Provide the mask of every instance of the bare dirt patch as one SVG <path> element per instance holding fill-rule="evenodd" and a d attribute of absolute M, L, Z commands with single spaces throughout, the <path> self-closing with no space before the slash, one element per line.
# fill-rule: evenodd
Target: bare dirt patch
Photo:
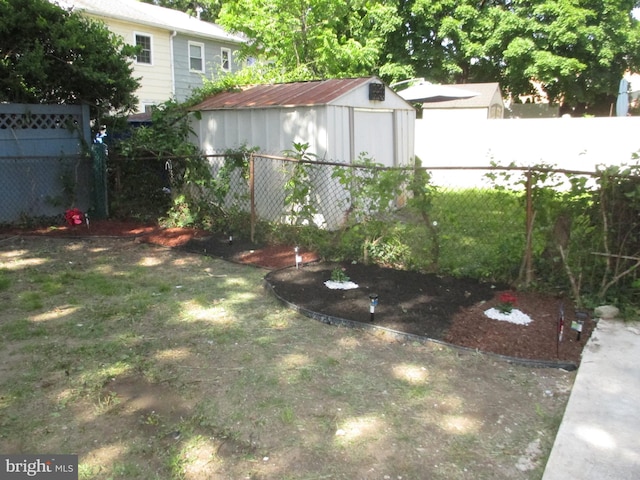
<path fill-rule="evenodd" d="M 16 235 L 35 236 L 58 237 L 72 238 L 74 237 L 97 236 L 130 237 L 149 235 L 155 232 L 161 232 L 163 229 L 156 225 L 150 224 L 146 224 L 136 221 L 106 220 L 91 220 L 88 225 L 69 226 L 65 224 L 50 226 L 28 227 L 20 227 L 8 226 L 0 227 L 0 234 L 5 236 Z"/>

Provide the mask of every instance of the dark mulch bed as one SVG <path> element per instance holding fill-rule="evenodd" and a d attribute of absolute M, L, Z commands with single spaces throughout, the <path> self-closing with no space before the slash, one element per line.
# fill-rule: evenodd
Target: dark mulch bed
<path fill-rule="evenodd" d="M 498 298 L 504 287 L 471 280 L 347 263 L 343 264 L 313 263 L 319 258 L 312 251 L 299 251 L 304 266 L 296 269 L 294 246 L 252 244 L 247 238 L 234 238 L 231 243 L 226 235 L 191 229 L 164 229 L 154 225 L 109 220 L 92 222 L 90 226 L 25 229 L 8 228 L 0 229 L 0 235 L 38 235 L 62 237 L 74 237 L 92 235 L 130 237 L 136 240 L 218 257 L 231 261 L 273 269 L 267 278 L 275 293 L 284 300 L 305 309 L 337 318 L 370 324 L 369 293 L 378 294 L 379 303 L 375 310 L 374 324 L 394 330 L 478 350 L 516 358 L 578 364 L 582 350 L 595 325 L 590 319 L 585 322 L 580 341 L 570 327 L 576 315 L 570 300 L 532 292 L 517 292 L 517 307 L 532 318 L 533 322 L 526 326 L 490 319 L 483 312 L 499 303 Z M 331 290 L 324 285 L 335 267 L 340 267 L 360 287 L 353 290 Z M 558 342 L 557 326 L 561 304 L 564 308 L 565 326 L 562 342 Z"/>
<path fill-rule="evenodd" d="M 369 294 L 378 295 L 378 304 L 375 308 L 374 322 L 388 328 L 411 334 L 442 339 L 451 326 L 454 315 L 461 309 L 492 298 L 495 292 L 490 285 L 467 279 L 456 279 L 379 267 L 374 265 L 352 264 L 331 264 L 324 263 L 306 266 L 301 269 L 290 268 L 269 273 L 267 279 L 276 293 L 288 301 L 312 311 L 367 323 L 371 322 Z M 332 270 L 337 267 L 342 269 L 359 288 L 349 290 L 331 289 L 323 284 L 331 278 Z"/>
<path fill-rule="evenodd" d="M 374 324 L 398 331 L 483 351 L 520 359 L 579 364 L 582 349 L 594 326 L 592 321 L 586 321 L 578 342 L 577 332 L 571 330 L 571 322 L 577 317 L 570 301 L 534 292 L 516 292 L 517 308 L 531 317 L 533 322 L 523 325 L 490 319 L 485 314 L 485 310 L 498 305 L 500 294 L 505 291 L 503 287 L 468 279 L 411 272 L 359 264 L 321 264 L 290 268 L 269 273 L 266 278 L 276 295 L 287 301 L 305 309 L 339 318 L 358 321 L 366 324 L 371 323 L 369 293 L 378 294 L 378 304 L 375 308 Z M 351 290 L 331 290 L 323 282 L 330 280 L 332 270 L 337 267 L 342 269 L 359 288 Z M 558 342 L 558 321 L 562 305 L 564 313 L 564 331 L 562 342 Z"/>

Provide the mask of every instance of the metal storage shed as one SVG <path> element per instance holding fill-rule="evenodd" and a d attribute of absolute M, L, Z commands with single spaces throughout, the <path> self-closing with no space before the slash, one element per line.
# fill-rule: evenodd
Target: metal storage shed
<path fill-rule="evenodd" d="M 386 166 L 410 165 L 414 155 L 415 109 L 375 77 L 338 79 L 254 86 L 238 92 L 225 92 L 210 97 L 191 109 L 201 113 L 200 119 L 193 119 L 194 141 L 205 154 L 216 154 L 243 146 L 250 148 L 258 147 L 260 153 L 279 155 L 293 148 L 294 143 L 309 144 L 307 152 L 315 154 L 319 160 L 348 164 L 364 153 L 369 158 Z M 307 201 L 318 209 L 311 221 L 317 226 L 330 229 L 338 228 L 344 220 L 345 209 L 349 208 L 349 196 L 331 175 L 331 168 L 318 168 L 313 175 L 314 188 Z M 255 166 L 255 189 L 267 202 L 256 198 L 255 207 L 257 216 L 262 219 L 286 222 L 296 221 L 286 210 L 282 167 L 272 162 L 261 162 Z M 215 171 L 217 161 L 212 159 L 211 166 Z"/>
<path fill-rule="evenodd" d="M 409 165 L 414 155 L 415 109 L 376 77 L 361 78 L 335 79 L 254 86 L 239 92 L 224 92 L 210 97 L 191 109 L 201 112 L 201 118 L 193 123 L 197 143 L 206 154 L 213 154 L 241 146 L 258 147 L 262 153 L 279 155 L 286 150 L 291 150 L 293 143 L 309 143 L 309 152 L 316 154 L 319 159 L 349 164 L 362 153 L 377 162 L 389 166 Z"/>

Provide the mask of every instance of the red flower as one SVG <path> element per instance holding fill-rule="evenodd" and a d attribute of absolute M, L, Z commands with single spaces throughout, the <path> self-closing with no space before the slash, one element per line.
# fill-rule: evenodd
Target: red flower
<path fill-rule="evenodd" d="M 512 293 L 508 292 L 505 292 L 500 295 L 499 299 L 501 303 L 508 303 L 513 305 L 517 304 L 517 298 Z"/>
<path fill-rule="evenodd" d="M 72 226 L 76 226 L 82 224 L 84 219 L 83 213 L 77 208 L 66 210 L 65 215 L 65 219 L 68 225 Z"/>
<path fill-rule="evenodd" d="M 507 314 L 511 313 L 514 307 L 517 303 L 517 299 L 515 295 L 509 292 L 505 292 L 500 295 L 499 300 L 499 304 L 496 308 L 502 313 Z"/>

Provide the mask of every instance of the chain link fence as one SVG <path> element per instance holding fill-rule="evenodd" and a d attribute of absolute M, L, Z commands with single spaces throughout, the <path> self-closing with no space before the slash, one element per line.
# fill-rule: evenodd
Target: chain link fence
<path fill-rule="evenodd" d="M 638 281 L 636 267 L 640 266 L 639 221 L 640 199 L 630 198 L 630 192 L 640 191 L 640 181 L 637 176 L 617 175 L 621 172 L 580 172 L 531 167 L 440 168 L 386 168 L 371 164 L 357 165 L 305 160 L 252 153 L 233 163 L 224 155 L 209 156 L 213 177 L 227 186 L 217 203 L 226 212 L 243 212 L 249 215 L 252 239 L 257 225 L 264 222 L 299 232 L 301 243 L 304 229 L 313 227 L 333 235 L 332 245 L 357 262 L 372 260 L 391 265 L 463 275 L 527 286 L 543 283 L 562 292 L 576 295 L 586 289 L 605 296 L 608 287 L 621 282 L 631 287 Z M 216 203 L 215 196 L 209 196 L 209 201 Z"/>
<path fill-rule="evenodd" d="M 524 183 L 507 188 L 496 184 L 495 175 L 510 170 L 505 168 L 483 168 L 463 169 L 455 167 L 431 169 L 427 167 L 388 168 L 375 165 L 358 165 L 330 162 L 297 160 L 292 158 L 258 154 L 246 155 L 246 173 L 237 167 L 230 176 L 222 171 L 229 156 L 217 154 L 208 156 L 213 177 L 229 184 L 221 203 L 225 209 L 252 213 L 255 222 L 265 221 L 288 225 L 310 225 L 334 231 L 343 229 L 368 217 L 385 216 L 389 221 L 409 218 L 404 210 L 414 195 L 412 183 L 417 172 L 421 172 L 431 203 L 429 216 L 433 226 L 444 229 L 450 224 L 457 224 L 456 232 L 464 237 L 482 231 L 482 236 L 504 235 L 506 231 L 516 231 L 524 228 Z M 524 176 L 522 169 L 513 169 L 516 173 Z M 209 201 L 217 200 L 210 194 Z"/>
<path fill-rule="evenodd" d="M 64 156 L 0 157 L 0 222 L 5 224 L 26 223 L 38 218 L 62 216 L 65 210 L 72 207 L 77 207 L 85 211 L 89 208 L 90 200 L 91 170 L 91 161 L 88 156 L 80 155 Z"/>
<path fill-rule="evenodd" d="M 34 219 L 61 216 L 69 208 L 78 207 L 86 211 L 89 204 L 90 174 L 90 160 L 81 154 L 90 137 L 88 105 L 53 105 L 0 103 L 0 224 L 31 223 Z"/>
<path fill-rule="evenodd" d="M 411 168 L 399 169 L 318 162 L 299 162 L 281 158 L 254 156 L 255 166 L 254 200 L 255 206 L 252 222 L 264 220 L 290 226 L 312 225 L 351 239 L 344 242 L 362 243 L 360 247 L 351 246 L 350 251 L 356 260 L 375 259 L 391 264 L 407 264 L 412 267 L 487 278 L 496 276 L 511 280 L 519 276 L 526 242 L 526 209 L 524 188 L 497 189 L 489 176 L 494 170 L 482 170 Z M 416 178 L 425 183 L 416 186 Z"/>
<path fill-rule="evenodd" d="M 253 241 L 287 241 L 319 250 L 327 258 L 341 258 L 478 278 L 523 286 L 540 285 L 577 296 L 586 291 L 603 298 L 623 286 L 626 294 L 636 298 L 640 263 L 640 178 L 635 170 L 630 173 L 610 169 L 595 173 L 555 170 L 540 167 L 432 168 L 426 167 L 384 168 L 364 159 L 363 163 L 349 164 L 267 155 L 249 151 L 213 154 L 200 158 L 152 158 L 132 160 L 110 153 L 107 163 L 111 215 L 139 219 L 144 208 L 152 208 L 154 216 L 175 225 L 194 225 L 206 228 L 244 230 Z M 87 211 L 91 203 L 91 187 L 100 178 L 92 170 L 91 158 L 85 156 L 0 158 L 0 223 L 11 223 L 31 217 L 61 215 L 67 207 L 76 206 Z M 207 181 L 196 170 L 204 165 L 211 175 Z"/>

